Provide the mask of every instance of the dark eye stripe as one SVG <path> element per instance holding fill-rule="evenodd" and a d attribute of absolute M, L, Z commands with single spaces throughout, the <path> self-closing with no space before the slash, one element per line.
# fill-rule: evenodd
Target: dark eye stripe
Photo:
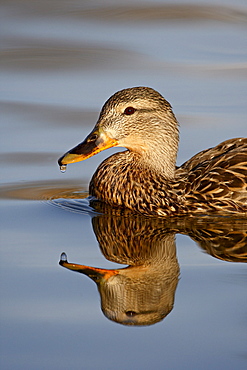
<path fill-rule="evenodd" d="M 132 107 L 128 107 L 124 110 L 124 114 L 127 115 L 132 115 L 136 110 L 136 109 Z"/>

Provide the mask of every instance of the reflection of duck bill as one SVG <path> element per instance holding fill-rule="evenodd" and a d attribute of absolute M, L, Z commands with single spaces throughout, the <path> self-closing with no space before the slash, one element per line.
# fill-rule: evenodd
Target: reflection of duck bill
<path fill-rule="evenodd" d="M 115 270 L 105 269 L 92 267 L 84 265 L 72 263 L 67 262 L 67 255 L 64 253 L 62 253 L 61 256 L 59 263 L 62 266 L 70 270 L 87 275 L 89 277 L 97 283 L 103 280 L 107 280 L 111 277 L 119 273 L 117 272 L 119 271 Z"/>

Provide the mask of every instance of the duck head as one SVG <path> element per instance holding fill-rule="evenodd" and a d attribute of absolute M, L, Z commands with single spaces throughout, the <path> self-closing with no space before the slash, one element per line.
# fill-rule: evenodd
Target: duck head
<path fill-rule="evenodd" d="M 138 156 L 141 162 L 149 167 L 164 173 L 168 178 L 173 177 L 174 173 L 178 146 L 178 124 L 173 112 L 170 104 L 156 91 L 151 88 L 145 87 L 135 87 L 122 90 L 117 92 L 107 100 L 102 109 L 98 120 L 94 128 L 84 141 L 70 150 L 61 157 L 58 162 L 60 166 L 65 168 L 66 164 L 82 161 L 106 149 L 113 147 L 124 147 Z"/>

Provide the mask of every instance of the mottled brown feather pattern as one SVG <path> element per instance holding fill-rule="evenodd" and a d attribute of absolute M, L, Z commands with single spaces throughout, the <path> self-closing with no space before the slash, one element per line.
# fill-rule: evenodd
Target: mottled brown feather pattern
<path fill-rule="evenodd" d="M 247 212 L 247 139 L 241 138 L 237 139 L 231 139 L 224 142 L 215 147 L 199 153 L 190 160 L 183 164 L 179 170 L 183 169 L 185 173 L 182 179 L 186 178 L 186 184 L 184 191 L 185 202 L 189 204 L 190 208 L 200 212 L 200 208 L 208 212 Z M 179 181 L 180 186 L 181 188 L 181 181 Z"/>
<path fill-rule="evenodd" d="M 242 138 L 228 140 L 210 149 L 200 152 L 175 170 L 175 181 L 169 181 L 161 174 L 155 173 L 151 170 L 140 165 L 140 157 L 134 153 L 128 151 L 115 154 L 103 162 L 96 171 L 90 183 L 90 193 L 105 202 L 127 207 L 143 214 L 154 215 L 171 215 L 189 213 L 243 213 L 247 212 L 247 139 Z"/>
<path fill-rule="evenodd" d="M 126 207 L 135 210 L 144 214 L 169 215 L 189 213 L 231 212 L 247 212 L 247 139 L 231 139 L 213 148 L 199 153 L 176 170 L 175 181 L 169 181 L 161 175 L 154 173 L 150 170 L 142 168 L 139 164 L 138 156 L 131 152 L 127 151 L 115 154 L 105 160 L 96 171 L 90 183 L 90 194 L 107 203 Z"/>

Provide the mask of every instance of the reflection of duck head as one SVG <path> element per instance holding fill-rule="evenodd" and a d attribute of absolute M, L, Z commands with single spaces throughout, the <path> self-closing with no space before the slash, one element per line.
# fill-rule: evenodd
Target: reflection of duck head
<path fill-rule="evenodd" d="M 101 298 L 101 306 L 104 313 L 109 319 L 125 325 L 151 325 L 163 319 L 173 308 L 175 292 L 178 282 L 179 268 L 176 256 L 174 232 L 166 232 L 163 227 L 153 220 L 137 217 L 132 218 L 99 216 L 93 219 L 94 229 L 102 251 L 106 258 L 112 261 L 130 265 L 125 268 L 112 270 L 102 269 L 76 264 L 68 263 L 63 253 L 60 264 L 69 269 L 85 274 L 97 283 L 98 288 Z"/>

